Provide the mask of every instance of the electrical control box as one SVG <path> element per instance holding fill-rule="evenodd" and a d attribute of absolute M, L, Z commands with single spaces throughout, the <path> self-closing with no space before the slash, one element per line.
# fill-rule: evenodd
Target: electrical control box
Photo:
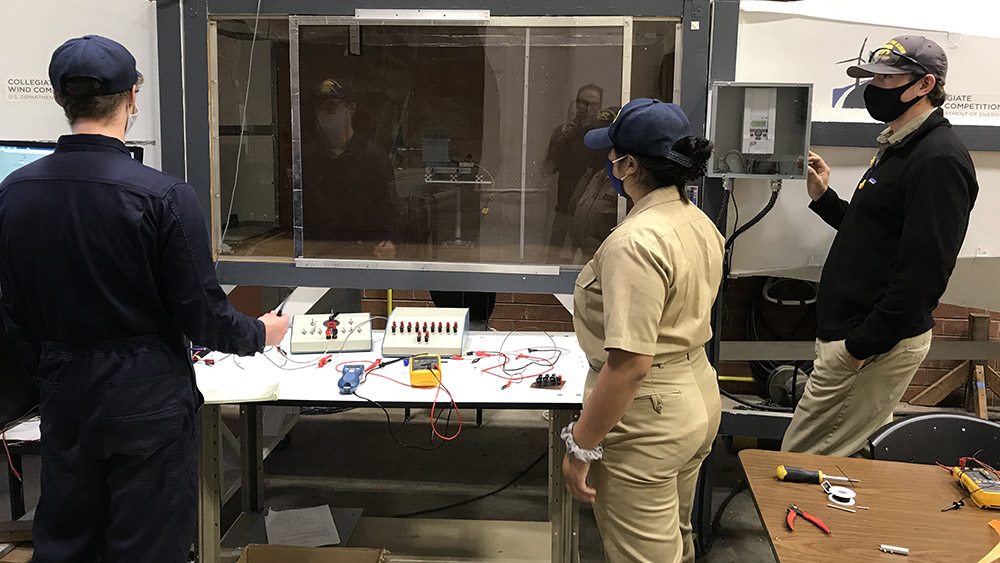
<path fill-rule="evenodd" d="M 372 351 L 371 317 L 369 313 L 339 313 L 337 314 L 315 314 L 293 315 L 290 330 L 290 352 L 294 354 L 299 353 L 324 353 Z"/>
<path fill-rule="evenodd" d="M 777 94 L 777 88 L 745 88 L 744 93 L 745 99 L 743 120 L 744 124 L 742 148 L 744 154 L 756 154 L 769 155 L 774 152 L 775 140 L 773 127 L 775 123 Z"/>
<path fill-rule="evenodd" d="M 710 177 L 788 179 L 805 179 L 807 175 L 808 157 L 811 122 L 812 84 L 749 83 L 717 82 L 710 86 L 708 136 L 715 146 L 706 175 Z"/>
<path fill-rule="evenodd" d="M 390 314 L 387 321 L 382 347 L 382 357 L 400 357 L 433 354 L 444 356 L 461 355 L 466 351 L 469 334 L 469 312 L 467 308 L 440 308 L 396 307 Z"/>

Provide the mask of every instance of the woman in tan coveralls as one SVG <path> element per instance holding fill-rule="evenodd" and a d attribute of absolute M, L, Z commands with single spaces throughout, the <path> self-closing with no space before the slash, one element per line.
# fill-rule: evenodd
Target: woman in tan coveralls
<path fill-rule="evenodd" d="M 685 197 L 684 182 L 703 176 L 712 143 L 692 136 L 688 120 L 678 106 L 650 99 L 635 99 L 624 107 L 609 128 L 594 130 L 586 135 L 586 144 L 593 149 L 610 148 L 608 170 L 616 190 L 636 203 L 623 222 L 614 229 L 576 279 L 573 326 L 590 364 L 583 410 L 579 420 L 562 431 L 568 451 L 562 465 L 571 494 L 580 500 L 593 502 L 608 562 L 689 563 L 695 560 L 690 518 L 699 468 L 710 450 L 719 425 L 721 409 L 715 371 L 707 360 L 703 345 L 711 338 L 710 311 L 720 283 L 724 240 L 711 220 Z"/>

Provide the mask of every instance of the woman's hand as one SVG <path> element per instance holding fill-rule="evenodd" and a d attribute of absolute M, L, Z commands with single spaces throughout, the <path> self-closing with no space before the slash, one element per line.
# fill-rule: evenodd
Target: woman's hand
<path fill-rule="evenodd" d="M 566 485 L 567 489 L 574 498 L 584 502 L 594 502 L 597 491 L 587 485 L 587 477 L 589 473 L 591 462 L 585 462 L 581 461 L 571 454 L 567 453 L 564 457 L 562 464 L 562 471 L 566 480 Z"/>

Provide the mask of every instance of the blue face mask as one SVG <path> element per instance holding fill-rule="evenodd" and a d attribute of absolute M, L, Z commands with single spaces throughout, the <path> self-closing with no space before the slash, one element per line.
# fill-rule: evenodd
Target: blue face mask
<path fill-rule="evenodd" d="M 614 174 L 612 165 L 628 157 L 626 155 L 613 160 L 608 159 L 607 166 L 607 173 L 612 185 L 617 193 L 622 197 L 628 197 L 625 192 L 624 189 L 623 179 L 618 179 Z"/>

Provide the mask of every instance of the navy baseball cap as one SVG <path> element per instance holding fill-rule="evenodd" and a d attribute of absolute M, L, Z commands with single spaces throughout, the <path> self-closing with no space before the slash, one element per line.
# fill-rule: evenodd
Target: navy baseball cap
<path fill-rule="evenodd" d="M 680 154 L 672 150 L 674 144 L 679 140 L 692 135 L 689 120 L 678 105 L 647 98 L 637 98 L 626 104 L 620 111 L 610 126 L 592 130 L 585 134 L 584 144 L 591 149 L 608 149 L 616 145 L 633 153 L 641 155 L 667 158 L 685 166 L 691 166 L 692 162 L 689 157 Z"/>
<path fill-rule="evenodd" d="M 121 44 L 105 37 L 94 35 L 89 35 L 68 40 L 54 51 L 49 66 L 49 76 L 52 87 L 58 93 L 63 93 L 68 80 L 83 77 L 92 78 L 98 81 L 101 86 L 92 95 L 102 95 L 119 93 L 130 89 L 136 84 L 140 74 L 136 69 L 136 62 L 131 53 Z"/>

